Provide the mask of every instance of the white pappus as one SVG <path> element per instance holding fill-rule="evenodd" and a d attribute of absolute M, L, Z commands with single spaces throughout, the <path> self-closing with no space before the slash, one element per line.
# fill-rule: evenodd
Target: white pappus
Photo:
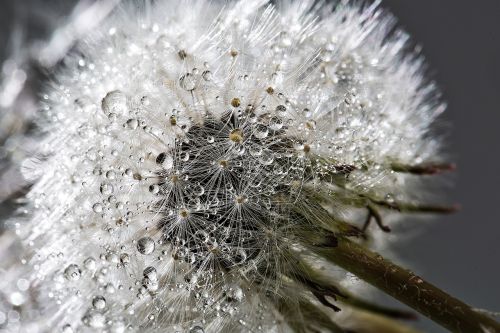
<path fill-rule="evenodd" d="M 371 239 L 367 246 L 379 247 L 386 243 L 377 227 L 368 225 L 372 219 L 386 232 L 379 210 L 433 210 L 416 204 L 420 189 L 414 175 L 440 170 L 440 141 L 430 134 L 431 124 L 444 109 L 434 85 L 424 77 L 425 68 L 419 54 L 409 50 L 408 35 L 394 28 L 395 19 L 378 7 L 380 3 L 295 1 L 242 0 L 237 2 L 165 0 L 139 5 L 135 2 L 118 6 L 98 27 L 81 37 L 46 86 L 36 121 L 36 154 L 21 164 L 22 173 L 32 184 L 16 215 L 8 221 L 23 246 L 18 259 L 2 262 L 0 312 L 17 311 L 20 320 L 3 323 L 5 332 L 283 332 L 334 331 L 339 327 L 350 327 L 349 305 L 343 315 L 335 317 L 336 303 L 325 300 L 325 296 L 339 296 L 352 282 L 350 276 L 321 258 L 314 250 L 317 246 L 334 246 L 334 234 Z M 322 269 L 339 287 L 338 294 L 323 294 L 310 275 Z"/>

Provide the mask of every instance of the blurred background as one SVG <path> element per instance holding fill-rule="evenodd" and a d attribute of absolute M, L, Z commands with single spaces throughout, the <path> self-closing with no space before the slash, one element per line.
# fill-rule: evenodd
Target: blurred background
<path fill-rule="evenodd" d="M 476 307 L 500 311 L 500 102 L 500 0 L 461 1 L 453 0 L 383 0 L 382 4 L 397 16 L 402 27 L 420 44 L 431 68 L 431 73 L 440 86 L 449 105 L 443 120 L 450 125 L 449 148 L 458 168 L 454 188 L 448 195 L 463 208 L 454 215 L 438 217 L 418 235 L 397 247 L 397 254 L 405 261 L 411 263 L 414 270 L 455 296 Z M 445 332 L 436 326 L 424 323 L 429 332 Z"/>
<path fill-rule="evenodd" d="M 452 189 L 448 193 L 449 201 L 459 203 L 463 209 L 454 215 L 437 217 L 432 223 L 426 223 L 417 235 L 412 235 L 396 245 L 395 250 L 401 262 L 409 263 L 417 273 L 459 298 L 476 307 L 500 311 L 500 109 L 500 0 L 463 1 L 459 0 L 383 0 L 382 5 L 398 17 L 400 24 L 422 47 L 431 69 L 430 74 L 439 84 L 449 105 L 448 111 L 442 119 L 445 128 L 449 133 L 448 140 L 450 152 L 450 159 L 458 165 Z M 42 52 L 49 45 L 37 42 L 49 39 L 53 30 L 66 22 L 77 0 L 0 0 L 0 59 L 4 66 L 0 74 L 4 79 L 15 67 L 25 73 L 16 80 L 27 79 L 33 90 L 36 90 L 38 73 L 28 66 L 29 53 Z M 16 123 L 16 119 L 0 111 L 0 160 L 7 157 L 3 148 L 8 146 L 8 124 Z M 425 332 L 445 332 L 429 321 L 421 318 L 418 324 Z M 21 119 L 34 110 L 34 105 L 28 102 L 13 116 Z M 9 205 L 0 206 L 0 227 L 9 211 Z M 80 1 L 88 7 L 94 1 Z M 4 62 L 9 56 L 13 60 L 5 66 Z M 101 0 L 103 4 L 115 2 Z M 391 299 L 385 298 L 387 302 L 394 303 Z M 33 45 L 29 50 L 25 45 Z M 417 219 L 413 223 L 423 223 Z"/>

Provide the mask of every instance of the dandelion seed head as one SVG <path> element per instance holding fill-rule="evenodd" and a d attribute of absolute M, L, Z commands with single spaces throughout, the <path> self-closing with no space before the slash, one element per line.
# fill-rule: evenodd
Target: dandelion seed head
<path fill-rule="evenodd" d="M 440 142 L 428 138 L 430 125 L 443 108 L 433 85 L 425 80 L 420 57 L 405 53 L 407 36 L 401 32 L 390 35 L 394 19 L 376 6 L 364 6 L 344 1 L 331 5 L 315 6 L 312 1 L 283 2 L 276 6 L 257 0 L 222 4 L 202 1 L 178 2 L 166 1 L 141 8 L 123 5 L 94 30 L 83 36 L 47 87 L 38 119 L 39 135 L 37 154 L 23 164 L 23 172 L 28 179 L 35 179 L 19 217 L 11 219 L 15 231 L 26 247 L 22 256 L 27 263 L 10 274 L 23 279 L 22 286 L 29 284 L 32 294 L 8 285 L 0 295 L 12 295 L 0 314 L 20 306 L 23 322 L 42 331 L 55 328 L 64 332 L 110 332 L 170 330 L 184 332 L 274 331 L 288 327 L 269 298 L 297 299 L 304 296 L 290 276 L 295 256 L 309 257 L 304 241 L 304 226 L 338 231 L 338 226 L 329 225 L 324 215 L 345 216 L 363 206 L 363 196 L 408 198 L 408 179 L 391 171 L 391 163 L 416 164 L 433 160 Z M 347 279 L 345 274 L 338 274 L 339 283 Z M 11 320 L 12 332 L 19 325 Z"/>

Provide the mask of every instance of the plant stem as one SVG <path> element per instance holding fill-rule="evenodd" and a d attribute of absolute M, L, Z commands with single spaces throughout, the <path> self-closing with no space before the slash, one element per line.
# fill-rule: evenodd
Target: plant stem
<path fill-rule="evenodd" d="M 469 306 L 461 301 L 449 295 L 440 289 L 420 278 L 412 272 L 392 263 L 381 256 L 345 238 L 339 238 L 337 247 L 318 247 L 313 250 L 320 255 L 402 302 L 411 307 L 425 316 L 453 332 L 462 333 L 487 333 L 500 332 L 500 324 L 491 318 L 474 310 Z"/>

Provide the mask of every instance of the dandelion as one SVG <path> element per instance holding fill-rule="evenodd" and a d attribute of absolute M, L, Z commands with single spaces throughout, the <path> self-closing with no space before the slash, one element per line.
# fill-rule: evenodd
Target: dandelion
<path fill-rule="evenodd" d="M 377 6 L 345 1 L 323 4 L 310 1 L 269 3 L 265 0 L 241 1 L 222 4 L 202 0 L 119 6 L 95 29 L 81 37 L 46 87 L 36 122 L 36 152 L 22 163 L 21 172 L 32 184 L 16 215 L 8 221 L 23 246 L 18 262 L 4 264 L 0 314 L 16 313 L 19 320 L 6 319 L 1 322 L 7 332 L 255 332 L 386 331 L 401 324 L 390 318 L 413 317 L 408 313 L 370 304 L 363 287 L 353 279 L 351 272 L 457 332 L 493 332 L 498 324 L 371 251 L 383 248 L 392 224 L 384 220 L 398 212 L 450 212 L 455 208 L 427 204 L 419 177 L 452 168 L 441 156 L 441 143 L 431 132 L 432 124 L 445 108 L 434 85 L 424 78 L 422 58 L 408 51 L 407 34 L 394 29 L 394 19 Z"/>

